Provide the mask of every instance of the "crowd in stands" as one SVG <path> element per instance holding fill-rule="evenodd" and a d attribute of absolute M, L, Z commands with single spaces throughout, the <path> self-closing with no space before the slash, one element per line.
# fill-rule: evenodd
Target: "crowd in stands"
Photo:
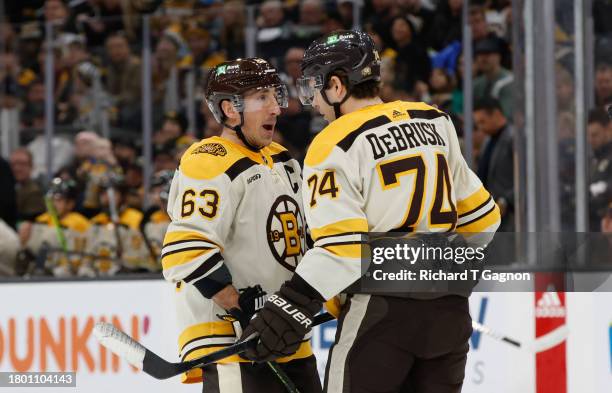
<path fill-rule="evenodd" d="M 110 224 L 133 232 L 126 237 L 145 234 L 147 223 L 165 222 L 159 193 L 164 193 L 168 171 L 173 171 L 186 148 L 195 141 L 222 132 L 201 98 L 208 71 L 224 60 L 245 56 L 248 7 L 255 3 L 255 40 L 257 55 L 270 61 L 281 73 L 290 94 L 289 105 L 279 117 L 277 139 L 300 159 L 313 136 L 326 125 L 322 118 L 300 104 L 295 88 L 305 47 L 314 39 L 333 30 L 352 27 L 355 3 L 363 3 L 359 25 L 372 36 L 382 58 L 382 97 L 384 101 L 401 100 L 424 101 L 448 112 L 461 138 L 465 116 L 473 117 L 473 166 L 502 209 L 504 230 L 514 231 L 513 124 L 515 116 L 511 0 L 471 0 L 468 19 L 473 41 L 473 81 L 474 113 L 464 114 L 463 87 L 462 14 L 464 0 L 271 0 L 261 1 L 227 0 L 24 0 L 5 3 L 6 13 L 0 27 L 0 110 L 17 114 L 18 139 L 10 156 L 0 160 L 0 234 L 12 230 L 19 234 L 21 251 L 26 250 L 37 223 L 52 226 L 43 197 L 70 201 L 55 209 L 80 215 L 68 221 L 82 230 L 68 240 L 76 243 L 88 237 L 111 240 L 124 235 L 118 232 L 99 235 Z M 612 8 L 609 1 L 592 0 L 595 35 L 594 106 L 588 115 L 590 230 L 612 232 L 612 125 L 605 108 L 612 103 Z M 112 267 L 126 247 L 82 249 L 78 258 L 62 251 L 56 235 L 48 252 L 55 255 L 56 274 L 103 274 L 116 271 L 155 270 L 156 244 L 142 235 L 145 262 Z M 559 5 L 555 35 L 559 49 L 556 75 L 560 155 L 573 155 L 575 121 L 573 69 L 562 57 L 572 39 L 573 19 Z M 153 118 L 153 163 L 145 163 L 142 155 L 143 17 L 147 13 L 150 23 Z M 53 54 L 53 98 L 54 102 L 53 177 L 60 179 L 54 189 L 47 177 L 45 122 L 45 60 L 49 52 Z M 573 164 L 560 162 L 565 227 L 572 228 L 575 193 L 573 186 Z M 156 187 L 148 198 L 153 210 L 143 212 L 143 166 L 152 164 Z M 21 275 L 37 267 L 37 256 L 20 253 Z M 52 22 L 52 48 L 47 48 L 45 22 Z M 194 97 L 187 91 L 196 85 Z M 189 107 L 197 109 L 191 117 Z"/>

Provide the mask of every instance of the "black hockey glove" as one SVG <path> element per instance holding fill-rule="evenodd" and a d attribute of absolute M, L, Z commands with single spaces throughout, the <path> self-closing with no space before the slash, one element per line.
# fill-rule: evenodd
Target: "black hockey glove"
<path fill-rule="evenodd" d="M 240 308 L 233 308 L 228 311 L 230 315 L 240 322 L 240 326 L 243 330 L 247 326 L 255 313 L 262 308 L 266 300 L 267 293 L 262 289 L 260 285 L 255 285 L 254 287 L 250 287 L 239 289 L 239 296 L 238 303 Z"/>
<path fill-rule="evenodd" d="M 320 309 L 322 305 L 319 300 L 309 298 L 293 289 L 285 283 L 278 292 L 270 296 L 264 306 L 252 320 L 242 335 L 241 341 L 256 333 L 260 335 L 256 346 L 246 351 L 245 357 L 258 362 L 270 361 L 280 357 L 289 356 L 296 352 L 305 336 L 311 330 L 314 316 Z"/>

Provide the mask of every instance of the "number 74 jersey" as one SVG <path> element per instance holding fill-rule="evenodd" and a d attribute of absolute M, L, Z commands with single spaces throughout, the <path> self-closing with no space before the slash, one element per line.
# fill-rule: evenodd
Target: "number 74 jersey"
<path fill-rule="evenodd" d="M 304 201 L 305 215 L 316 247 L 306 253 L 296 272 L 325 298 L 329 299 L 354 282 L 360 275 L 361 246 L 367 232 L 462 232 L 471 245 L 484 246 L 491 240 L 500 220 L 499 208 L 476 175 L 470 169 L 462 156 L 455 129 L 448 115 L 431 106 L 421 103 L 396 101 L 367 107 L 339 118 L 317 135 L 308 150 L 304 167 Z"/>

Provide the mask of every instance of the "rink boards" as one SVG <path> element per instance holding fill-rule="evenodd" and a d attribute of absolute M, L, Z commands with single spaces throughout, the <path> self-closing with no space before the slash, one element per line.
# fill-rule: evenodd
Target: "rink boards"
<path fill-rule="evenodd" d="M 177 361 L 176 340 L 177 334 L 173 316 L 172 296 L 173 287 L 162 281 L 152 280 L 128 281 L 35 283 L 4 283 L 0 285 L 0 371 L 77 371 L 77 388 L 53 389 L 54 392 L 122 392 L 127 385 L 148 392 L 200 392 L 200 386 L 181 385 L 177 378 L 160 382 L 135 370 L 98 345 L 91 332 L 94 323 L 100 320 L 112 321 L 153 351 L 172 361 Z M 504 335 L 509 336 L 530 348 L 519 349 L 481 333 L 472 335 L 463 391 L 469 393 L 511 392 L 532 393 L 568 393 L 612 392 L 612 293 L 476 293 L 469 299 L 473 319 Z M 313 337 L 313 344 L 323 373 L 327 352 L 333 342 L 336 324 L 334 320 L 317 329 Z M 554 337 L 560 326 L 569 328 L 567 336 Z M 33 392 L 31 388 L 12 388 L 12 392 Z"/>

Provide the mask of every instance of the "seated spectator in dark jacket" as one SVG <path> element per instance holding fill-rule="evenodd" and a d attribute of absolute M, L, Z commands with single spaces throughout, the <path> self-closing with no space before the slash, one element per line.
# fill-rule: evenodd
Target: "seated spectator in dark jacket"
<path fill-rule="evenodd" d="M 411 21 L 404 17 L 397 17 L 392 20 L 391 31 L 394 43 L 393 47 L 397 53 L 395 60 L 395 73 L 396 77 L 395 84 L 408 92 L 412 92 L 419 81 L 424 83 L 428 82 L 431 71 L 431 64 L 426 50 L 415 40 L 414 29 Z"/>
<path fill-rule="evenodd" d="M 599 231 L 602 218 L 605 216 L 608 206 L 612 200 L 612 122 L 605 111 L 601 109 L 595 109 L 589 115 L 587 133 L 588 140 L 593 150 L 594 156 L 590 168 L 590 179 L 589 183 L 590 199 L 590 226 L 592 231 Z"/>
<path fill-rule="evenodd" d="M 10 158 L 10 165 L 16 181 L 17 215 L 17 220 L 22 221 L 31 220 L 45 211 L 44 194 L 40 184 L 33 180 L 31 176 L 33 167 L 32 155 L 28 149 L 24 148 L 19 148 L 12 152 Z"/>

